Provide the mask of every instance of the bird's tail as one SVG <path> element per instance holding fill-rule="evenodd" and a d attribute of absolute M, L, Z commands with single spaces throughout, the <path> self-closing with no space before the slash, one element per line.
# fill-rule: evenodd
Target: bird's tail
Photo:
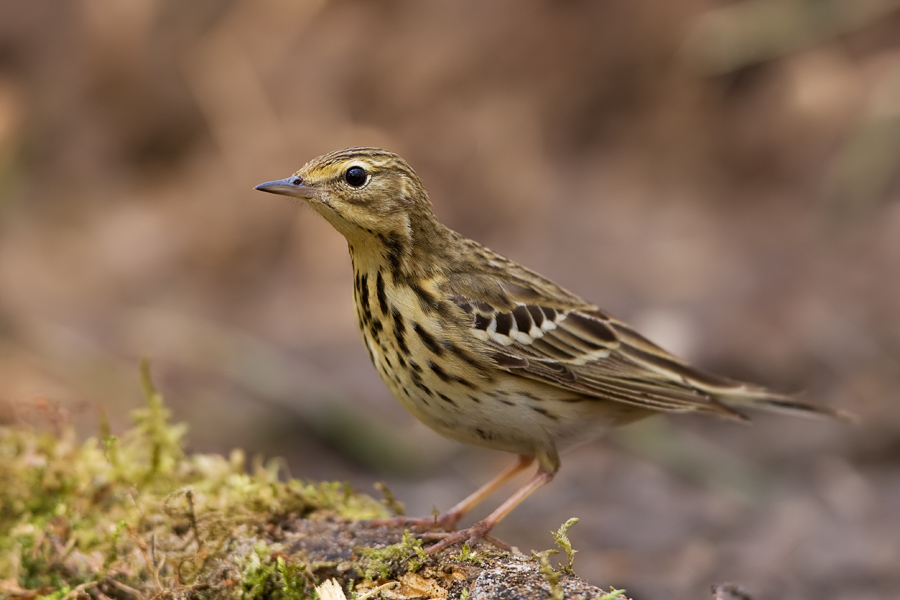
<path fill-rule="evenodd" d="M 807 417 L 813 417 L 830 418 L 850 423 L 858 422 L 856 415 L 846 411 L 807 400 L 799 394 L 780 394 L 759 386 L 744 384 L 725 390 L 716 390 L 715 395 L 716 399 L 732 408 L 748 408 Z"/>

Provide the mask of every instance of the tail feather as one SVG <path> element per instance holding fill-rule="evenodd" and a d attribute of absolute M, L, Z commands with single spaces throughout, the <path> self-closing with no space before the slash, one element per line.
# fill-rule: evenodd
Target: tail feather
<path fill-rule="evenodd" d="M 746 385 L 739 388 L 720 392 L 717 396 L 719 400 L 727 404 L 778 413 L 817 418 L 830 418 L 849 423 L 858 422 L 858 417 L 850 412 L 817 403 L 807 400 L 796 394 L 781 394 L 759 387 Z"/>

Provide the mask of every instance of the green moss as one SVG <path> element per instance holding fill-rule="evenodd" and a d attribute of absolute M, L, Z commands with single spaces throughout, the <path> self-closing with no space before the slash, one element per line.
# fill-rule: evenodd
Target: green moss
<path fill-rule="evenodd" d="M 405 505 L 396 498 L 392 491 L 384 482 L 375 482 L 374 487 L 383 494 L 384 498 L 381 503 L 396 516 L 401 516 L 405 515 Z"/>
<path fill-rule="evenodd" d="M 562 600 L 566 595 L 561 580 L 562 575 L 575 575 L 573 567 L 575 551 L 567 535 L 568 530 L 578 522 L 578 518 L 571 518 L 564 522 L 557 531 L 552 533 L 555 542 L 565 553 L 567 557 L 567 563 L 560 565 L 559 569 L 554 569 L 550 561 L 550 556 L 559 554 L 559 550 L 553 549 L 545 550 L 540 552 L 532 551 L 532 556 L 539 561 L 539 571 L 550 586 L 551 600 Z M 624 596 L 624 590 L 611 589 L 609 593 L 602 595 L 594 600 L 627 600 Z"/>
<path fill-rule="evenodd" d="M 293 561 L 280 555 L 272 555 L 267 547 L 261 543 L 247 557 L 242 569 L 239 598 L 264 598 L 274 600 L 300 600 L 313 597 L 314 589 L 317 582 L 305 563 Z"/>
<path fill-rule="evenodd" d="M 135 596 L 134 590 L 147 597 L 309 598 L 314 580 L 310 566 L 280 555 L 278 544 L 268 539 L 268 532 L 279 523 L 297 517 L 362 519 L 388 516 L 383 504 L 340 483 L 311 483 L 279 480 L 280 463 L 256 460 L 248 467 L 243 451 L 235 450 L 227 457 L 183 452 L 185 425 L 169 423 L 170 412 L 151 383 L 146 363 L 141 370 L 147 405 L 131 414 L 134 426 L 120 436 L 113 436 L 103 420 L 99 436 L 80 443 L 69 426 L 56 435 L 26 427 L 0 427 L 0 534 L 0 594 L 74 598 L 81 592 L 99 592 L 111 597 Z"/>
<path fill-rule="evenodd" d="M 459 554 L 454 558 L 458 561 L 463 562 L 468 562 L 480 566 L 484 564 L 484 562 L 475 551 L 471 549 L 468 542 L 465 542 L 462 547 Z"/>
<path fill-rule="evenodd" d="M 185 425 L 170 423 L 170 413 L 151 381 L 146 363 L 141 371 L 147 404 L 132 414 L 133 427 L 115 436 L 104 418 L 96 437 L 80 442 L 71 427 L 58 426 L 53 434 L 22 426 L 0 428 L 0 597 L 75 600 L 91 598 L 167 600 L 258 599 L 293 600 L 318 597 L 317 586 L 330 578 L 346 592 L 377 595 L 381 589 L 416 598 L 458 586 L 463 597 L 469 594 L 469 585 L 488 569 L 501 581 L 507 573 L 520 581 L 522 560 L 493 550 L 485 543 L 462 547 L 456 558 L 426 557 L 422 541 L 400 528 L 353 522 L 386 517 L 403 509 L 385 487 L 384 502 L 356 493 L 345 483 L 282 480 L 282 461 L 247 460 L 241 449 L 224 456 L 184 453 Z M 553 536 L 568 557 L 568 563 L 555 571 L 548 560 L 557 550 L 538 553 L 541 576 L 550 583 L 554 598 L 563 598 L 574 553 L 565 532 L 576 521 L 570 520 Z M 48 422 L 55 425 L 65 420 L 51 413 Z M 605 594 L 602 600 L 614 600 L 618 596 Z"/>
<path fill-rule="evenodd" d="M 624 594 L 626 590 L 620 589 L 610 588 L 610 592 L 596 598 L 593 600 L 629 600 Z"/>
<path fill-rule="evenodd" d="M 421 568 L 427 558 L 423 546 L 422 540 L 414 537 L 410 532 L 406 531 L 401 542 L 382 548 L 367 548 L 361 549 L 361 558 L 358 569 L 364 579 L 372 581 L 389 579 L 404 571 L 415 572 Z"/>
<path fill-rule="evenodd" d="M 538 560 L 540 565 L 539 571 L 550 586 L 550 594 L 551 600 L 563 600 L 565 596 L 564 591 L 560 582 L 561 573 L 553 568 L 548 557 L 558 554 L 558 550 L 551 550 L 538 551 L 532 550 L 532 556 Z"/>
<path fill-rule="evenodd" d="M 577 518 L 571 518 L 561 525 L 557 532 L 552 533 L 554 540 L 559 547 L 563 549 L 567 556 L 567 565 L 561 565 L 560 570 L 564 573 L 574 575 L 574 556 L 576 552 L 573 548 L 570 541 L 566 535 L 569 529 L 580 520 Z"/>

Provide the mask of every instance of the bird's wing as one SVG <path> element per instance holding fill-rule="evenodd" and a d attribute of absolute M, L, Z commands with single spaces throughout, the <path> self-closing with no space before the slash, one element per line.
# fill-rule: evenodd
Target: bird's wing
<path fill-rule="evenodd" d="M 453 301 L 471 317 L 471 335 L 498 367 L 514 374 L 548 383 L 586 396 L 617 401 L 651 410 L 670 412 L 699 411 L 742 420 L 747 418 L 730 404 L 736 404 L 787 412 L 835 414 L 826 407 L 711 374 L 695 368 L 651 342 L 624 323 L 528 271 L 537 285 L 530 285 L 526 278 L 495 281 L 490 285 L 466 286 L 471 293 L 452 294 Z M 490 289 L 490 294 L 478 293 Z"/>

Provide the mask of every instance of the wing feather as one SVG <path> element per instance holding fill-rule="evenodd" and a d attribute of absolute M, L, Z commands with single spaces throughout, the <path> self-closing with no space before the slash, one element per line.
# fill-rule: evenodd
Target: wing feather
<path fill-rule="evenodd" d="M 699 411 L 742 420 L 747 418 L 733 406 L 756 408 L 807 415 L 824 415 L 844 420 L 853 420 L 852 415 L 798 398 L 702 371 L 664 350 L 619 320 L 541 276 L 476 244 L 475 249 L 489 259 L 477 269 L 462 263 L 449 270 L 446 293 L 465 313 L 471 324 L 472 343 L 499 368 L 515 374 L 576 392 L 580 397 L 612 400 L 651 410 L 676 412 Z"/>
<path fill-rule="evenodd" d="M 513 283 L 499 283 L 499 291 L 488 299 L 463 292 L 450 297 L 472 318 L 470 333 L 485 346 L 485 353 L 493 359 L 497 367 L 518 375 L 547 383 L 585 396 L 615 401 L 650 410 L 670 412 L 699 411 L 745 421 L 745 416 L 729 404 L 745 405 L 807 414 L 823 413 L 841 417 L 838 412 L 809 402 L 699 370 L 661 348 L 626 325 L 597 308 L 560 289 L 546 290 L 527 286 L 522 278 Z"/>

